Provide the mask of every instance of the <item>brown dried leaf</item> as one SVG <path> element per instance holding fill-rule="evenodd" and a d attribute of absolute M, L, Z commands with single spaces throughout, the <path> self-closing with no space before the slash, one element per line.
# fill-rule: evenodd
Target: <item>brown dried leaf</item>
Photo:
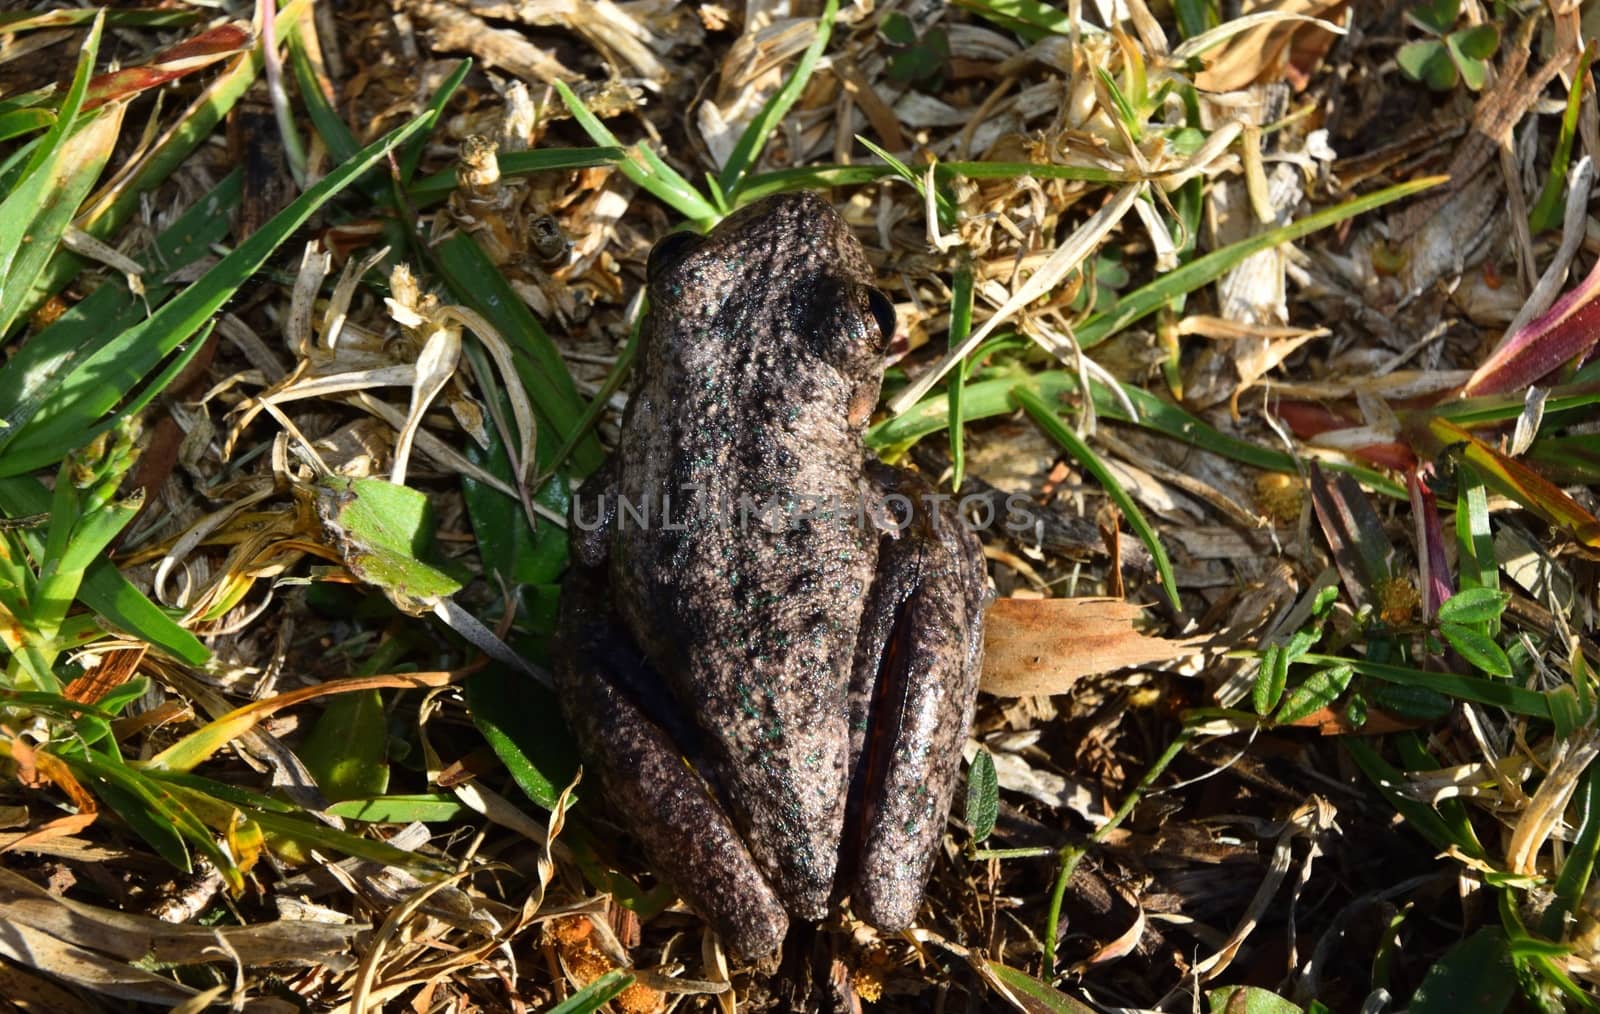
<path fill-rule="evenodd" d="M 1194 79 L 1198 89 L 1210 92 L 1232 92 L 1258 82 L 1271 82 L 1286 77 L 1303 82 L 1308 68 L 1331 46 L 1334 37 L 1328 30 L 1300 19 L 1308 17 L 1337 22 L 1345 0 L 1276 0 L 1247 6 L 1246 14 L 1274 13 L 1285 16 L 1283 20 L 1270 21 L 1237 35 L 1203 57 L 1208 66 Z"/>
<path fill-rule="evenodd" d="M 1168 662 L 1199 651 L 1202 638 L 1178 640 L 1142 635 L 1133 624 L 1143 614 L 1139 605 L 1112 598 L 1033 599 L 1003 598 L 990 605 L 985 619 L 985 647 L 981 689 L 998 697 L 1064 693 L 1081 677 L 1131 666 Z"/>

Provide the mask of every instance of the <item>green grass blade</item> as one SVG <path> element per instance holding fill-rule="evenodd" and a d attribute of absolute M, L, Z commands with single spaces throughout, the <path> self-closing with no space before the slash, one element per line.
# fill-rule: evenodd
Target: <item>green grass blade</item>
<path fill-rule="evenodd" d="M 51 111 L 42 109 L 21 108 L 0 113 L 0 141 L 4 141 L 45 128 L 56 122 L 56 117 Z"/>
<path fill-rule="evenodd" d="M 144 299 L 137 298 L 120 279 L 103 284 L 46 328 L 37 333 L 0 368 L 0 431 L 17 428 L 60 383 L 77 361 L 90 356 L 148 315 L 147 305 L 160 305 L 176 287 L 155 279 L 191 265 L 227 236 L 231 209 L 237 205 L 241 191 L 241 173 L 235 171 L 155 239 L 154 250 L 142 260 L 148 271 Z"/>
<path fill-rule="evenodd" d="M 498 157 L 501 178 L 525 176 L 536 172 L 605 167 L 618 164 L 627 157 L 622 147 L 603 146 L 587 148 L 550 148 L 519 152 L 503 152 Z M 420 208 L 445 198 L 458 186 L 457 169 L 451 168 L 416 181 L 409 187 L 407 193 L 414 204 Z"/>
<path fill-rule="evenodd" d="M 1302 661 L 1314 665 L 1348 665 L 1360 675 L 1398 685 L 1425 688 L 1453 698 L 1501 708 L 1513 713 L 1546 720 L 1551 720 L 1551 708 L 1546 694 L 1521 688 L 1504 682 L 1477 677 L 1423 671 L 1400 666 L 1309 653 Z"/>
<path fill-rule="evenodd" d="M 959 348 L 971 332 L 974 284 L 974 275 L 969 255 L 964 250 L 961 262 L 954 275 L 947 349 Z M 972 359 L 958 366 L 948 388 L 949 417 L 947 422 L 952 466 L 951 488 L 959 489 L 963 481 L 965 460 L 964 451 L 963 398 L 968 370 Z"/>
<path fill-rule="evenodd" d="M 579 422 L 576 432 L 568 436 L 553 457 L 550 468 L 561 469 L 579 440 L 589 436 L 594 426 L 606 409 L 612 396 L 620 389 L 630 372 L 637 355 L 645 317 L 642 313 L 631 329 L 627 343 L 619 354 L 615 364 L 590 402 Z"/>
<path fill-rule="evenodd" d="M 309 189 L 206 273 L 141 323 L 127 330 L 92 356 L 74 362 L 70 372 L 21 424 L 0 432 L 0 475 L 16 475 L 35 467 L 39 455 L 73 450 L 92 436 L 93 428 L 181 343 L 190 339 L 206 321 L 315 211 L 423 125 L 419 118 L 388 134 Z M 0 401 L 6 389 L 20 378 L 0 375 Z"/>
<path fill-rule="evenodd" d="M 1075 28 L 1072 19 L 1066 11 L 1040 0 L 955 0 L 955 5 L 966 9 L 1003 28 L 1014 32 L 1031 43 L 1049 34 L 1071 35 Z"/>
<path fill-rule="evenodd" d="M 1437 176 L 1410 181 L 1383 189 L 1313 213 L 1281 227 L 1263 232 L 1197 258 L 1123 297 L 1109 310 L 1092 318 L 1077 331 L 1076 337 L 1081 348 L 1090 348 L 1175 299 L 1183 296 L 1216 279 L 1251 255 L 1300 238 L 1353 217 L 1442 184 L 1449 177 Z"/>
<path fill-rule="evenodd" d="M 121 106 L 78 120 L 101 36 L 103 19 L 96 20 L 81 52 L 74 77 L 55 122 L 24 163 L 18 183 L 0 202 L 0 336 L 4 336 L 18 317 L 28 308 L 24 301 L 110 154 L 121 118 Z"/>
<path fill-rule="evenodd" d="M 660 160 L 648 146 L 642 142 L 626 148 L 626 157 L 617 165 L 626 177 L 698 225 L 707 226 L 719 217 L 718 210 L 678 172 Z M 555 87 L 576 121 L 599 146 L 620 147 L 620 142 L 578 98 L 564 82 L 555 81 Z"/>
<path fill-rule="evenodd" d="M 734 202 L 736 208 L 773 194 L 793 191 L 862 185 L 879 181 L 896 174 L 891 166 L 875 165 L 828 165 L 791 168 L 750 175 L 745 180 Z"/>
<path fill-rule="evenodd" d="M 1345 737 L 1342 742 L 1356 764 L 1402 816 L 1411 829 L 1422 836 L 1436 849 L 1443 851 L 1456 845 L 1455 836 L 1449 826 L 1432 807 L 1403 795 L 1399 790 L 1404 781 L 1404 775 L 1381 757 L 1376 750 L 1360 737 Z"/>
<path fill-rule="evenodd" d="M 79 53 L 72 80 L 57 112 L 57 120 L 42 140 L 41 145 L 30 156 L 22 171 L 22 176 L 29 176 L 38 171 L 51 159 L 59 158 L 60 144 L 74 127 L 83 106 L 103 32 L 104 17 L 97 15 Z M 8 273 L 8 259 L 13 252 L 7 242 L 11 238 L 8 233 L 0 233 L 0 276 Z"/>
<path fill-rule="evenodd" d="M 1158 536 L 1136 504 L 1097 455 L 1070 429 L 1038 395 L 1024 387 L 1020 386 L 1013 390 L 1015 399 L 1038 425 L 1080 463 L 1100 484 L 1109 497 L 1125 515 L 1130 526 L 1152 555 L 1162 586 L 1174 608 L 1182 610 L 1172 565 Z"/>
<path fill-rule="evenodd" d="M 469 235 L 457 233 L 434 250 L 438 267 L 458 301 L 478 311 L 513 346 L 519 375 L 542 425 L 561 439 L 578 438 L 572 461 L 582 475 L 598 467 L 604 455 L 593 433 L 584 434 L 581 425 L 587 407 L 553 342 L 498 270 Z M 540 440 L 540 463 L 544 464 L 544 446 L 550 441 Z"/>
<path fill-rule="evenodd" d="M 314 128 L 326 147 L 334 162 L 342 162 L 355 155 L 360 147 L 359 141 L 328 100 L 322 90 L 300 32 L 294 31 L 286 34 L 291 64 L 301 99 Z"/>
<path fill-rule="evenodd" d="M 1458 493 L 1455 514 L 1458 551 L 1458 572 L 1462 592 L 1475 588 L 1498 590 L 1498 563 L 1495 553 L 1485 487 L 1472 468 L 1464 465 L 1457 470 Z"/>
<path fill-rule="evenodd" d="M 1096 411 L 1103 417 L 1137 425 L 1193 446 L 1254 467 L 1286 473 L 1296 472 L 1295 458 L 1287 453 L 1226 435 L 1185 410 L 1130 384 L 1121 387 L 1139 413 L 1139 419 L 1129 419 L 1123 405 L 1098 383 L 1094 388 Z M 1030 374 L 1017 370 L 1005 370 L 992 377 L 968 384 L 963 396 L 963 421 L 967 422 L 1012 413 L 1018 406 L 1011 393 L 1019 386 L 1035 393 L 1048 404 L 1065 404 L 1078 395 L 1077 377 L 1063 371 L 1046 371 Z M 906 448 L 923 437 L 947 428 L 950 422 L 948 399 L 942 393 L 924 399 L 901 413 L 877 423 L 865 434 L 868 445 L 876 451 L 887 452 Z M 1404 487 L 1380 473 L 1365 467 L 1329 463 L 1329 469 L 1351 474 L 1379 492 L 1398 499 L 1407 498 Z"/>
<path fill-rule="evenodd" d="M 723 167 L 718 181 L 723 194 L 736 199 L 742 182 L 759 157 L 768 139 L 801 94 L 830 38 L 838 8 L 838 0 L 825 0 L 824 7 L 818 19 L 813 40 L 802 55 L 794 71 L 779 90 L 770 97 L 745 129 Z"/>
<path fill-rule="evenodd" d="M 1585 772 L 1583 782 L 1576 794 L 1576 834 L 1562 864 L 1554 886 L 1556 901 L 1546 910 L 1541 922 L 1541 933 L 1553 939 L 1561 939 L 1565 937 L 1566 920 L 1569 915 L 1577 915 L 1592 878 L 1597 855 L 1600 851 L 1600 764 L 1591 763 Z"/>
<path fill-rule="evenodd" d="M 1585 46 L 1577 66 L 1570 79 L 1572 83 L 1544 184 L 1534 207 L 1529 213 L 1530 228 L 1534 234 L 1561 225 L 1564 207 L 1563 192 L 1570 167 L 1573 143 L 1577 133 L 1578 122 L 1588 69 L 1596 54 L 1596 40 L 1590 39 Z"/>
<path fill-rule="evenodd" d="M 86 205 L 77 224 L 96 239 L 109 240 L 139 208 L 143 196 L 166 180 L 196 148 L 213 136 L 215 129 L 259 75 L 263 62 L 259 46 L 233 60 L 225 70 L 214 76 L 172 127 L 164 131 L 137 162 L 119 168 L 115 176 Z M 35 284 L 36 298 L 57 292 L 81 271 L 86 263 L 81 256 L 59 249 Z M 284 30 L 310 17 L 310 0 L 290 0 L 277 14 L 277 24 Z"/>
<path fill-rule="evenodd" d="M 593 1014 L 634 982 L 634 976 L 625 970 L 618 968 L 605 973 L 565 1000 L 547 1010 L 546 1014 Z"/>
<path fill-rule="evenodd" d="M 450 100 L 458 90 L 472 68 L 472 60 L 465 59 L 458 61 L 451 73 L 436 91 L 422 115 L 425 125 L 423 130 L 398 146 L 396 160 L 399 164 L 399 172 L 395 181 L 396 185 L 401 187 L 408 186 L 412 181 L 421 158 L 427 137 L 438 122 Z"/>
<path fill-rule="evenodd" d="M 211 654 L 194 635 L 177 624 L 170 615 L 137 590 L 109 560 L 102 558 L 90 566 L 78 591 L 78 600 L 119 629 L 156 645 L 190 665 L 205 665 Z M 0 479 L 0 512 L 11 518 L 40 513 L 49 510 L 52 495 L 37 479 L 25 478 Z M 42 556 L 43 540 L 36 534 L 24 532 L 33 555 Z"/>

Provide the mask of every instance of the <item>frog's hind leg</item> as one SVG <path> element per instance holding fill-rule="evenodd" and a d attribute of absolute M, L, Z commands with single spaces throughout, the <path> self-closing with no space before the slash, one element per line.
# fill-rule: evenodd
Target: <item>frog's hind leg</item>
<path fill-rule="evenodd" d="M 855 658 L 851 700 L 852 772 L 849 827 L 857 834 L 853 877 L 849 880 L 853 909 L 866 921 L 884 930 L 904 929 L 914 921 L 934 854 L 942 839 L 965 740 L 972 722 L 982 644 L 982 609 L 986 593 L 982 548 L 948 501 L 925 496 L 933 491 L 913 474 L 877 464 L 871 475 L 887 492 L 901 494 L 918 507 L 912 524 L 880 541 L 878 572 L 864 613 Z"/>
<path fill-rule="evenodd" d="M 787 917 L 778 898 L 763 877 L 729 818 L 665 731 L 651 719 L 635 691 L 659 681 L 630 642 L 607 601 L 603 570 L 579 564 L 570 571 L 561 596 L 561 636 L 555 647 L 555 678 L 563 709 L 580 742 L 583 754 L 596 769 L 615 811 L 627 818 L 630 832 L 640 841 L 653 867 L 672 883 L 686 902 L 710 922 L 733 950 L 750 959 L 775 953 L 787 932 Z"/>

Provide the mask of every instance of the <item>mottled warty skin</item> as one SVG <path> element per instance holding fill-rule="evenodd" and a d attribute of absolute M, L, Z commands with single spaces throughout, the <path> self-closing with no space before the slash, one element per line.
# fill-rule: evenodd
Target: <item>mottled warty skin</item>
<path fill-rule="evenodd" d="M 653 862 L 741 953 L 754 957 L 776 950 L 791 916 L 815 921 L 844 893 L 868 920 L 891 930 L 911 923 L 944 825 L 974 702 L 985 582 L 980 548 L 950 507 L 921 511 L 899 530 L 873 520 L 864 504 L 891 489 L 916 503 L 927 488 L 917 477 L 870 460 L 860 440 L 878 393 L 893 317 L 847 224 L 816 194 L 787 194 L 766 199 L 730 217 L 704 238 L 676 233 L 652 251 L 643 352 L 616 455 L 583 488 L 573 510 L 575 561 L 564 590 L 557 672 L 563 703 L 589 760 Z"/>

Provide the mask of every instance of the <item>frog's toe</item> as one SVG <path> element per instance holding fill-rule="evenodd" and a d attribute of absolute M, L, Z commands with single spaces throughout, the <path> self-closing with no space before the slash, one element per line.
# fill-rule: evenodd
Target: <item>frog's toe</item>
<path fill-rule="evenodd" d="M 761 959 L 776 952 L 782 944 L 788 929 L 788 919 L 780 907 L 755 904 L 739 905 L 740 898 L 729 898 L 731 904 L 724 907 L 724 917 L 716 927 L 725 944 L 740 957 L 749 960 Z M 754 902 L 753 898 L 742 899 Z"/>

